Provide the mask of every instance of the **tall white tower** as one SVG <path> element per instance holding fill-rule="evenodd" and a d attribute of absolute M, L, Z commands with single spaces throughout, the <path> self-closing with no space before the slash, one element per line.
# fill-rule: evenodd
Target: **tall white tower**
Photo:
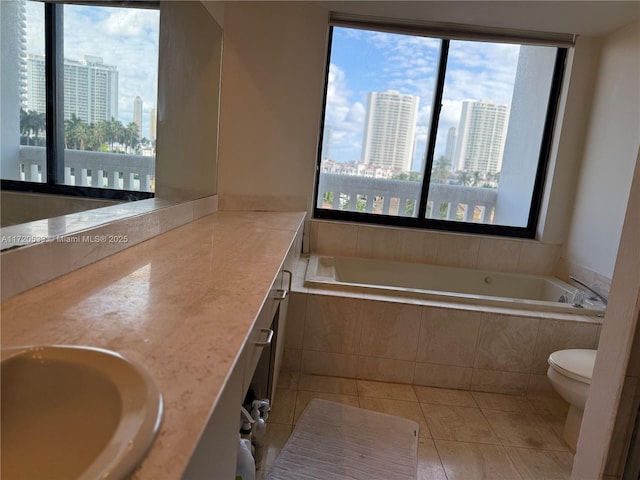
<path fill-rule="evenodd" d="M 365 164 L 371 164 L 410 171 L 413 154 L 414 139 L 419 98 L 418 96 L 402 94 L 398 91 L 389 90 L 385 92 L 370 92 L 368 96 L 367 109 L 361 157 L 361 162 Z"/>
<path fill-rule="evenodd" d="M 456 170 L 463 170 L 469 172 L 476 172 L 495 173 L 501 170 L 503 154 L 509 118 L 509 106 L 497 104 L 486 100 L 479 101 L 465 100 L 463 104 L 456 145 L 455 162 Z"/>
<path fill-rule="evenodd" d="M 142 135 L 142 120 L 143 106 L 143 102 L 140 96 L 136 96 L 134 100 L 133 111 L 133 120 L 136 124 L 138 128 L 138 136 L 141 137 Z"/>

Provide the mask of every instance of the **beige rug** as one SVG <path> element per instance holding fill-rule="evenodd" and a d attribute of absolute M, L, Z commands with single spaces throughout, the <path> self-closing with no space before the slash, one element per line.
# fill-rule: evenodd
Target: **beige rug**
<path fill-rule="evenodd" d="M 418 424 L 406 419 L 319 399 L 313 399 L 302 414 L 291 436 L 279 455 L 267 478 L 271 480 L 416 480 L 417 466 Z"/>

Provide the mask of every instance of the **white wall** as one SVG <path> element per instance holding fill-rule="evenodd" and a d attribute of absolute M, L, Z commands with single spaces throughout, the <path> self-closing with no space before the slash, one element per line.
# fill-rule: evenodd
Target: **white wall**
<path fill-rule="evenodd" d="M 636 22 L 608 36 L 603 42 L 580 170 L 575 172 L 578 179 L 577 188 L 566 247 L 566 257 L 568 262 L 598 273 L 608 278 L 612 276 L 634 169 L 640 136 L 640 23 Z"/>
<path fill-rule="evenodd" d="M 223 208 L 224 196 L 243 195 L 262 197 L 288 196 L 299 209 L 310 209 L 312 196 L 319 129 L 322 107 L 328 23 L 328 12 L 325 7 L 303 2 L 233 2 L 225 4 L 224 21 L 224 45 L 221 110 L 219 166 L 219 192 Z"/>

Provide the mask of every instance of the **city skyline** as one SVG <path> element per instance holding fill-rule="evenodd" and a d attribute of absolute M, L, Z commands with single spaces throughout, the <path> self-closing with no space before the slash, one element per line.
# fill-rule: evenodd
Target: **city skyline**
<path fill-rule="evenodd" d="M 404 94 L 420 96 L 421 100 L 417 116 L 415 142 L 412 170 L 418 171 L 423 163 L 431 114 L 431 105 L 440 45 L 439 39 L 338 27 L 334 27 L 326 99 L 325 128 L 330 127 L 330 139 L 332 158 L 339 162 L 357 161 L 360 157 L 368 91 L 397 90 Z M 446 153 L 449 127 L 458 127 L 464 100 L 490 100 L 499 104 L 510 104 L 520 45 L 451 40 L 448 65 L 434 157 L 434 161 Z M 482 75 L 482 82 L 476 79 Z"/>
<path fill-rule="evenodd" d="M 118 119 L 125 125 L 134 121 L 134 98 L 139 95 L 145 103 L 143 115 L 148 117 L 157 100 L 158 43 L 159 33 L 159 10 L 81 5 L 64 5 L 64 59 L 83 59 L 86 55 L 102 57 L 105 64 L 118 65 L 119 79 Z M 25 5 L 27 30 L 26 41 L 26 53 L 44 55 L 44 4 L 37 2 L 27 1 Z M 150 125 L 143 123 L 143 137 L 151 138 Z"/>

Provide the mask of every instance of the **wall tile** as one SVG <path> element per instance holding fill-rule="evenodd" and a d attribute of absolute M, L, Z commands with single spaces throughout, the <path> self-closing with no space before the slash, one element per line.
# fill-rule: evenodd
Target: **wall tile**
<path fill-rule="evenodd" d="M 364 301 L 362 312 L 362 334 L 360 346 L 360 354 L 368 356 L 402 360 L 415 360 L 418 340 L 422 310 L 420 306 L 386 302 Z"/>
<path fill-rule="evenodd" d="M 303 343 L 305 349 L 328 352 L 345 353 L 358 353 L 362 327 L 362 300 L 344 297 L 339 298 L 330 296 L 316 295 L 308 295 L 307 302 L 307 311 Z"/>
<path fill-rule="evenodd" d="M 596 340 L 598 329 L 598 324 L 592 323 L 550 320 L 541 318 L 536 342 L 531 373 L 538 374 L 545 374 L 548 368 L 547 360 L 550 354 L 559 350 L 574 348 L 594 349 L 596 345 Z"/>
<path fill-rule="evenodd" d="M 356 378 L 358 363 L 358 355 L 349 355 L 337 353 L 320 352 L 304 350 L 302 354 L 302 363 L 301 372 L 307 374 L 322 375 L 352 378 Z"/>
<path fill-rule="evenodd" d="M 386 227 L 364 226 L 358 226 L 357 231 L 356 256 L 361 257 L 389 260 L 393 260 L 395 255 L 398 235 L 398 230 Z"/>
<path fill-rule="evenodd" d="M 436 260 L 439 234 L 432 232 L 408 229 L 402 229 L 398 231 L 397 246 L 395 260 L 403 262 L 435 264 Z"/>
<path fill-rule="evenodd" d="M 415 362 L 410 361 L 399 360 L 384 358 L 360 356 L 358 359 L 357 374 L 357 378 L 387 382 L 391 382 L 411 384 L 413 379 L 414 369 Z"/>
<path fill-rule="evenodd" d="M 516 272 L 518 268 L 522 243 L 521 241 L 509 240 L 485 237 L 481 238 L 478 259 L 477 268 L 485 270 L 505 272 Z"/>
<path fill-rule="evenodd" d="M 438 238 L 438 243 L 436 259 L 436 264 L 456 267 L 473 268 L 477 266 L 480 241 L 479 237 L 464 235 L 453 235 L 441 234 Z"/>
<path fill-rule="evenodd" d="M 546 374 L 531 374 L 529 378 L 529 382 L 527 388 L 527 396 L 532 398 L 555 397 L 560 398 L 559 396 L 551 384 Z"/>
<path fill-rule="evenodd" d="M 357 240 L 358 226 L 354 224 L 345 224 L 329 222 L 315 222 L 317 227 L 316 242 L 314 247 L 312 242 L 312 253 L 331 255 L 355 256 Z"/>
<path fill-rule="evenodd" d="M 425 363 L 416 363 L 414 373 L 414 384 L 418 385 L 438 387 L 444 388 L 461 389 L 465 390 L 469 388 L 472 372 L 472 368 L 454 366 L 440 365 Z"/>
<path fill-rule="evenodd" d="M 525 373 L 520 373 L 480 369 L 473 369 L 471 380 L 470 389 L 477 391 L 499 393 L 519 395 L 525 395 L 527 388 L 529 375 Z"/>
<path fill-rule="evenodd" d="M 483 314 L 477 353 L 474 364 L 474 368 L 529 373 L 531 366 L 539 320 L 535 318 Z"/>
<path fill-rule="evenodd" d="M 443 309 L 428 307 L 424 307 L 417 354 L 417 362 L 464 366 L 469 367 L 473 366 L 481 321 L 478 312 L 449 309 Z"/>
<path fill-rule="evenodd" d="M 287 312 L 286 323 L 285 346 L 291 348 L 302 349 L 303 347 L 304 326 L 306 314 L 307 295 L 303 293 L 291 292 L 290 294 Z"/>
<path fill-rule="evenodd" d="M 518 273 L 550 275 L 553 274 L 559 254 L 559 247 L 555 245 L 546 244 L 538 242 L 523 242 L 520 257 L 520 261 L 518 267 Z"/>
<path fill-rule="evenodd" d="M 301 372 L 302 356 L 302 351 L 303 350 L 299 349 L 284 348 L 281 370 L 285 372 Z"/>

